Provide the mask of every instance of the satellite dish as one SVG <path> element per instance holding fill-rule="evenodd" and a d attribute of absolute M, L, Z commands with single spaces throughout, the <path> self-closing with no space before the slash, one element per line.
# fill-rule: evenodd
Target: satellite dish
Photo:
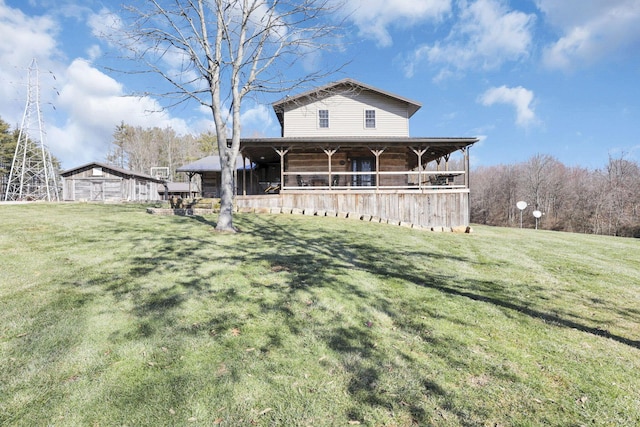
<path fill-rule="evenodd" d="M 518 209 L 523 210 L 528 206 L 526 201 L 518 201 L 516 205 Z"/>
<path fill-rule="evenodd" d="M 536 211 L 533 211 L 533 216 L 536 218 L 540 218 L 542 216 L 542 212 L 538 210 L 534 210 Z"/>

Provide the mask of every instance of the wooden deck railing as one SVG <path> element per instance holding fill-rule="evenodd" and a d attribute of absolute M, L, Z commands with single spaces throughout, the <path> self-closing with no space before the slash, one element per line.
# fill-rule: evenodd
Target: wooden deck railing
<path fill-rule="evenodd" d="M 467 189 L 465 171 L 393 171 L 363 172 L 295 172 L 283 172 L 283 184 L 278 188 L 282 191 L 294 190 L 299 191 L 336 190 L 364 191 L 387 190 L 431 190 L 454 189 Z"/>

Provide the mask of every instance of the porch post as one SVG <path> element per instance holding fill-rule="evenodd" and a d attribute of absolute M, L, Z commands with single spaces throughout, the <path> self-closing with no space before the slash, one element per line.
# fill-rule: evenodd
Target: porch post
<path fill-rule="evenodd" d="M 195 176 L 196 172 L 188 172 L 187 175 L 189 180 L 188 182 L 188 186 L 189 196 L 190 198 L 192 193 L 191 188 L 192 178 Z"/>
<path fill-rule="evenodd" d="M 243 181 L 243 187 L 242 192 L 243 190 L 243 195 L 246 196 L 246 158 L 244 155 L 244 153 L 242 153 L 243 167 L 242 173 Z"/>
<path fill-rule="evenodd" d="M 379 170 L 380 163 L 379 159 L 380 155 L 385 151 L 386 147 L 381 149 L 375 150 L 370 148 L 371 153 L 374 154 L 376 161 L 376 191 L 380 190 L 379 189 L 379 177 L 380 179 Z"/>
<path fill-rule="evenodd" d="M 324 153 L 328 156 L 328 183 L 330 191 L 332 187 L 333 178 L 332 180 L 332 155 L 336 153 L 337 149 L 323 149 Z"/>
<path fill-rule="evenodd" d="M 471 147 L 463 147 L 462 150 L 464 154 L 465 179 L 465 186 L 468 190 L 470 187 L 470 163 L 469 148 Z"/>
<path fill-rule="evenodd" d="M 289 149 L 283 149 L 285 148 L 276 149 L 274 146 L 274 150 L 279 154 L 280 158 L 280 177 L 281 187 L 280 185 L 281 190 L 285 190 L 284 161 L 284 156 L 288 153 Z"/>
<path fill-rule="evenodd" d="M 419 149 L 411 148 L 414 153 L 418 156 L 418 188 L 421 189 L 423 180 L 422 179 L 422 157 L 427 151 L 429 147 L 425 148 L 427 149 Z M 408 185 L 408 180 L 407 183 Z"/>
<path fill-rule="evenodd" d="M 250 186 L 249 190 L 252 194 L 256 194 L 258 192 L 255 187 L 256 180 L 254 174 L 253 164 L 251 158 L 252 157 L 248 157 L 250 166 L 249 177 Z"/>

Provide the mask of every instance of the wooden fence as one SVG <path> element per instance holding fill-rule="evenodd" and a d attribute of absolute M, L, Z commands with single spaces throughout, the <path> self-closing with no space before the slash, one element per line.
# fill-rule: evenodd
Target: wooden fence
<path fill-rule="evenodd" d="M 340 212 L 361 214 L 395 222 L 403 222 L 422 227 L 456 227 L 469 225 L 469 189 L 443 189 L 427 191 L 338 191 L 288 191 L 277 194 L 250 196 L 236 196 L 236 204 L 238 208 L 294 208 L 307 210 Z"/>

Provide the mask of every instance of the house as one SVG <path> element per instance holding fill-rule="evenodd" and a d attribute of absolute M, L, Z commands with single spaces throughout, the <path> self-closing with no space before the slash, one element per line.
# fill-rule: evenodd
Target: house
<path fill-rule="evenodd" d="M 245 138 L 239 143 L 243 160 L 256 166 L 242 171 L 244 185 L 237 190 L 236 205 L 240 208 L 260 207 L 277 208 L 296 208 L 319 212 L 348 212 L 356 216 L 368 216 L 396 223 L 408 223 L 424 227 L 452 227 L 469 225 L 469 147 L 479 140 L 473 137 L 410 137 L 410 119 L 422 106 L 418 102 L 351 79 L 345 79 L 293 96 L 288 96 L 272 105 L 281 127 L 281 138 Z"/>
<path fill-rule="evenodd" d="M 134 172 L 111 165 L 93 162 L 61 172 L 63 183 L 63 192 L 62 197 L 64 201 L 153 201 L 161 199 L 160 195 L 164 192 L 163 180 L 147 175 Z"/>
<path fill-rule="evenodd" d="M 221 166 L 220 157 L 216 155 L 210 155 L 194 162 L 177 168 L 175 172 L 181 172 L 186 173 L 189 178 L 189 185 L 195 185 L 198 183 L 193 183 L 193 179 L 196 175 L 200 177 L 200 183 L 202 190 L 201 196 L 217 198 L 220 194 L 221 170 Z M 246 174 L 238 174 L 237 171 L 243 171 L 250 170 L 254 165 L 249 162 L 245 162 L 243 157 L 239 156 L 236 160 L 236 169 L 235 180 L 236 194 L 243 192 Z"/>

